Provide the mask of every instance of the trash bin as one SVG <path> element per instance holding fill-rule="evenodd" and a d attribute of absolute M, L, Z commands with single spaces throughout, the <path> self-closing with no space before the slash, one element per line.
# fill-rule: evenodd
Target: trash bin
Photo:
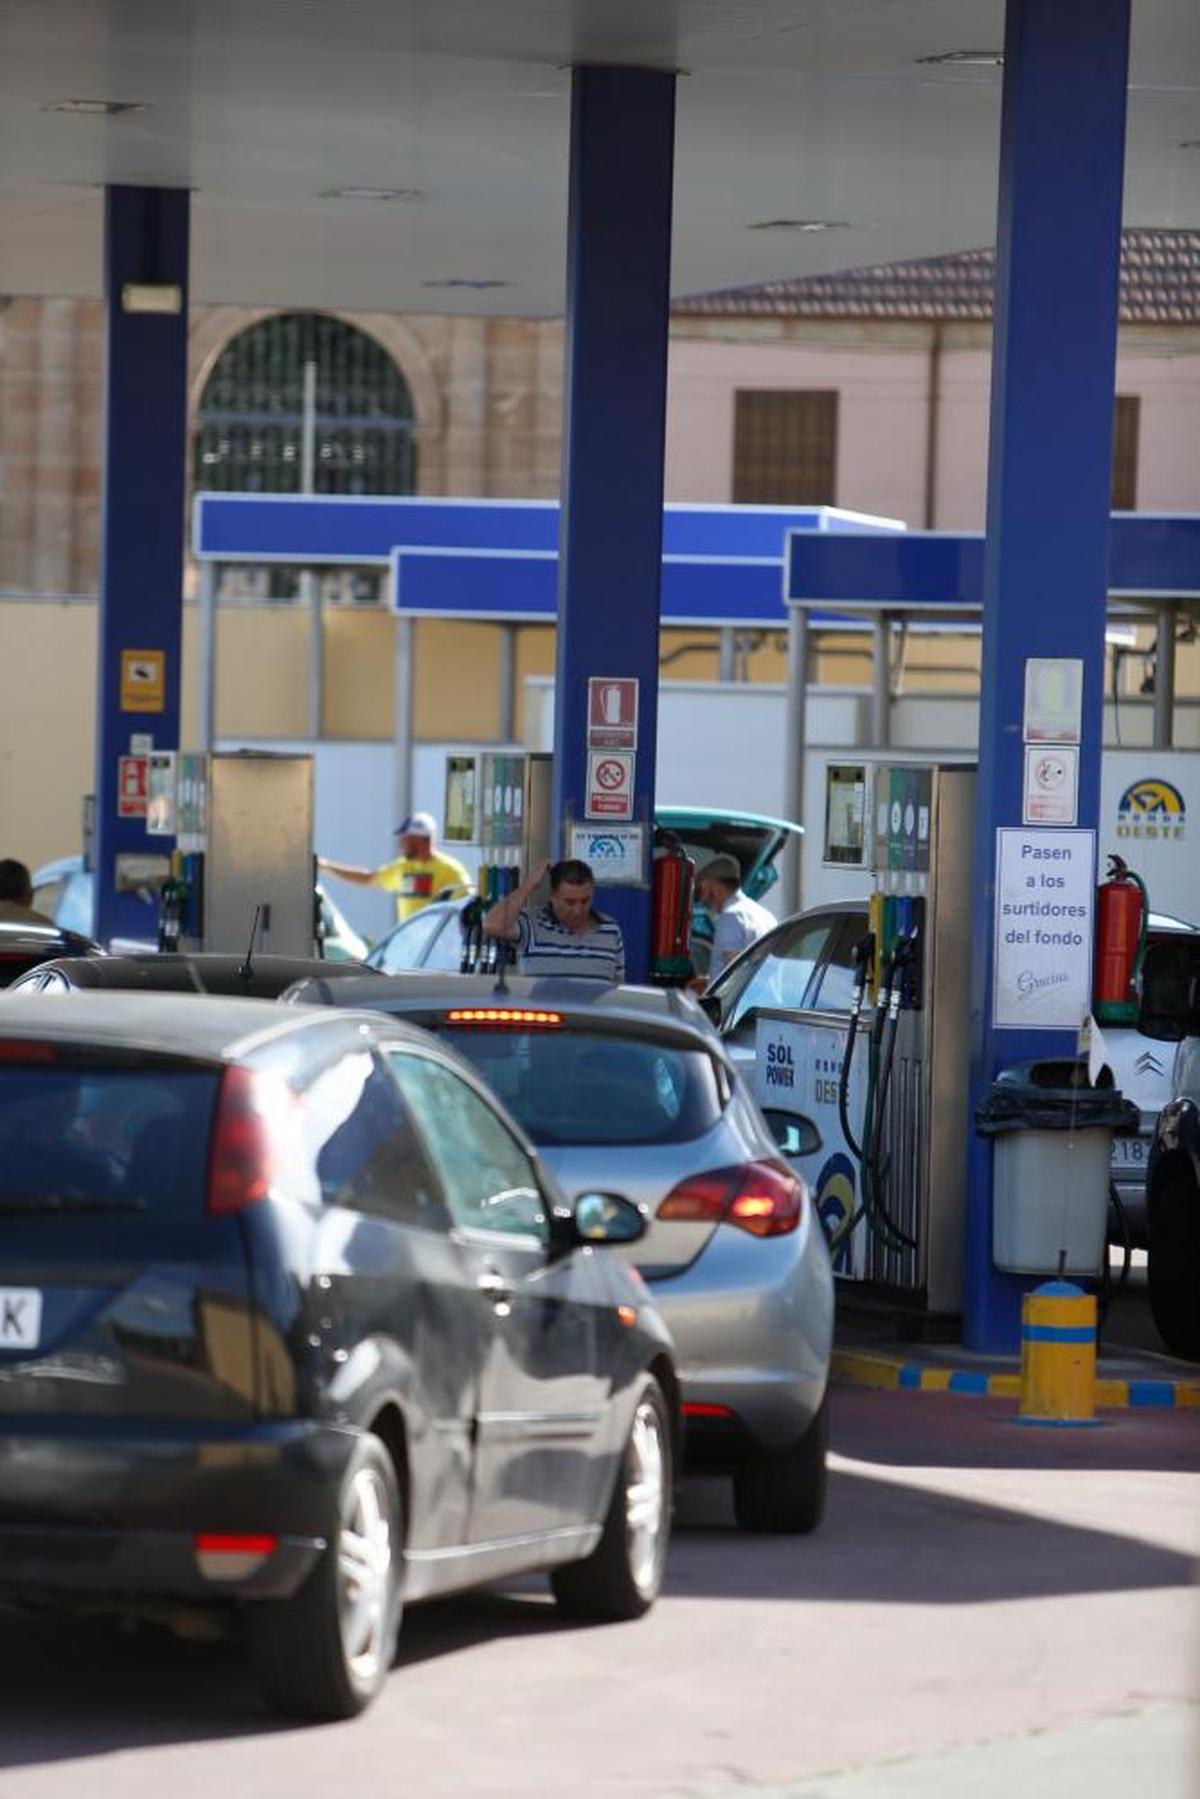
<path fill-rule="evenodd" d="M 997 1267 L 1019 1273 L 1096 1275 L 1104 1258 L 1113 1133 L 1138 1129 L 1140 1118 L 1137 1107 L 1112 1086 L 1090 1087 L 1086 1060 L 1060 1059 L 1020 1063 L 1001 1072 L 976 1112 L 976 1130 L 996 1138 L 993 1192 L 993 1258 Z"/>

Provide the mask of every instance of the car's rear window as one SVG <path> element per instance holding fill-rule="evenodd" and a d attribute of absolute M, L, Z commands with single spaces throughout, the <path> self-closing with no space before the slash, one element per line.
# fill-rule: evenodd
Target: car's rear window
<path fill-rule="evenodd" d="M 721 1098 L 713 1063 L 706 1052 L 648 1040 L 566 1029 L 498 1030 L 475 1026 L 439 1032 L 467 1057 L 535 1142 L 543 1144 L 668 1144 L 695 1139 L 711 1128 L 721 1114 Z"/>
<path fill-rule="evenodd" d="M 216 1071 L 23 1065 L 6 1060 L 0 1067 L 0 1216 L 111 1213 L 115 1215 L 198 1215 L 202 1212 L 210 1125 L 219 1080 Z"/>

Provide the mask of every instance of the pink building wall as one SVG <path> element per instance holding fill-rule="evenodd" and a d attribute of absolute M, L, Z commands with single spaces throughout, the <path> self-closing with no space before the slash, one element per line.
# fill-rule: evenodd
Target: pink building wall
<path fill-rule="evenodd" d="M 834 388 L 840 393 L 836 505 L 903 519 L 913 528 L 925 525 L 933 329 L 927 325 L 871 325 L 803 326 L 804 338 L 784 338 L 774 321 L 762 321 L 763 338 L 746 341 L 758 321 L 735 320 L 721 327 L 742 341 L 712 335 L 711 321 L 678 331 L 670 348 L 665 490 L 670 500 L 724 502 L 732 498 L 735 392 L 753 388 Z M 1117 392 L 1141 397 L 1137 505 L 1141 511 L 1200 511 L 1200 330 L 1140 327 L 1126 333 L 1119 358 Z M 933 479 L 932 523 L 939 529 L 980 530 L 985 519 L 990 355 L 986 332 L 977 326 L 946 326 L 937 365 L 936 464 Z"/>

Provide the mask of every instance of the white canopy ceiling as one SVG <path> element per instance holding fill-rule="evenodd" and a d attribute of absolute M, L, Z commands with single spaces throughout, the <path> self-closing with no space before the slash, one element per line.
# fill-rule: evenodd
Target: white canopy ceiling
<path fill-rule="evenodd" d="M 266 305 L 546 315 L 563 307 L 569 71 L 573 62 L 625 62 L 679 70 L 673 289 L 676 296 L 989 244 L 994 235 L 1000 69 L 920 60 L 954 51 L 997 51 L 1004 27 L 1001 0 L 4 0 L 0 10 L 0 293 L 91 295 L 100 290 L 101 185 L 112 181 L 194 189 L 193 299 Z M 1200 227 L 1200 9 L 1195 0 L 1135 0 L 1126 224 Z M 145 108 L 112 117 L 54 111 L 57 102 L 125 101 Z M 402 198 L 344 197 L 351 188 L 402 190 Z M 769 224 L 782 219 L 829 226 L 821 231 Z"/>

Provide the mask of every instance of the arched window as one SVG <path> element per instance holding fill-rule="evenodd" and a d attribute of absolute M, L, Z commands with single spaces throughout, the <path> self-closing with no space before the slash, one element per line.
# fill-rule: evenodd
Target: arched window
<path fill-rule="evenodd" d="M 416 487 L 412 397 L 399 368 L 376 340 L 341 319 L 324 314 L 296 313 L 270 317 L 244 330 L 227 345 L 213 368 L 202 394 L 194 453 L 194 481 L 198 490 L 296 492 L 302 489 L 304 430 L 305 364 L 316 364 L 313 490 L 323 494 L 409 493 Z"/>

